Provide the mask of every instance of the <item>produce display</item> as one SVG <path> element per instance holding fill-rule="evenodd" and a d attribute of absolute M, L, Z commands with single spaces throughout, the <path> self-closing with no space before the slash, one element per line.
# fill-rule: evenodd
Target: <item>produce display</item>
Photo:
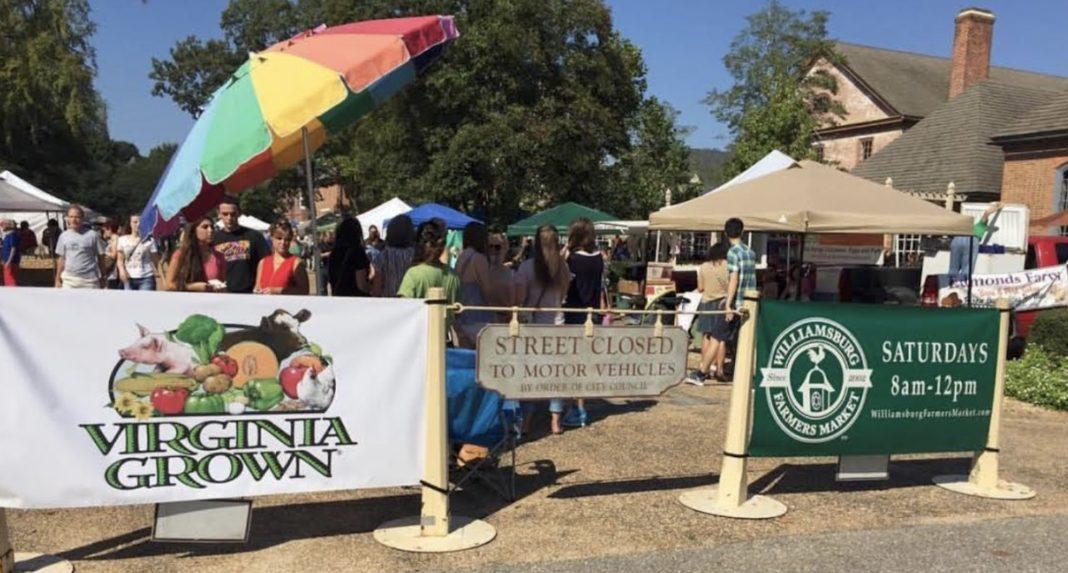
<path fill-rule="evenodd" d="M 199 314 L 188 316 L 175 330 L 155 333 L 140 325 L 140 339 L 119 351 L 120 358 L 110 382 L 111 406 L 123 416 L 144 419 L 155 417 L 193 415 L 235 415 L 277 412 L 293 413 L 325 411 L 333 400 L 335 385 L 332 357 L 324 354 L 320 345 L 308 342 L 299 331 L 299 326 L 311 316 L 304 310 L 295 315 L 279 310 L 262 319 L 259 327 L 223 325 L 211 317 Z"/>

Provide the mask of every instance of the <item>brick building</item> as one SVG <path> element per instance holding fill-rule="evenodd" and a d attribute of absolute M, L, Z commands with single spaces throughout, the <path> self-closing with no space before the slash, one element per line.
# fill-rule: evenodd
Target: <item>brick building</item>
<path fill-rule="evenodd" d="M 984 80 L 991 80 L 1006 86 L 1029 90 L 1061 92 L 1068 90 L 1068 78 L 1054 76 L 990 65 L 991 42 L 995 17 L 990 11 L 969 7 L 956 15 L 952 57 L 948 58 L 838 42 L 835 48 L 844 61 L 833 64 L 824 59 L 815 61 L 813 69 L 823 69 L 835 77 L 838 83 L 837 99 L 845 107 L 846 116 L 818 130 L 815 145 L 823 161 L 851 170 L 878 153 L 972 86 Z M 939 188 L 944 192 L 945 182 Z"/>
<path fill-rule="evenodd" d="M 1004 152 L 1004 164 L 1000 198 L 1006 202 L 1029 204 L 1032 221 L 1068 210 L 1068 94 L 1064 94 L 1039 107 L 1008 129 L 996 134 L 991 140 Z M 1068 227 L 1032 225 L 1031 234 L 1059 234 L 1068 235 Z"/>

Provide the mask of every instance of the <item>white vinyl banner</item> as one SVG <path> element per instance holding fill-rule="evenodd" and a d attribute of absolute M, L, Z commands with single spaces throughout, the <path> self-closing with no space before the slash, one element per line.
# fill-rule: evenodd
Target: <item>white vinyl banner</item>
<path fill-rule="evenodd" d="M 426 361 L 427 313 L 424 302 L 409 300 L 17 288 L 0 290 L 0 360 L 5 398 L 0 401 L 0 507 L 39 508 L 149 503 L 417 484 L 422 475 L 424 386 Z"/>
<path fill-rule="evenodd" d="M 994 307 L 998 299 L 1007 299 L 1016 311 L 1025 311 L 1068 306 L 1068 267 L 1062 265 L 1029 270 L 1014 273 L 974 275 L 971 294 L 973 306 L 986 307 Z M 966 304 L 968 295 L 967 281 L 963 280 L 939 289 L 939 306 L 950 307 Z"/>

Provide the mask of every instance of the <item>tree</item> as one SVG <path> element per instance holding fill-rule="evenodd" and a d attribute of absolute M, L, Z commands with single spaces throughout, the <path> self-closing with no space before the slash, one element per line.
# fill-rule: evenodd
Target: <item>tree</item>
<path fill-rule="evenodd" d="M 670 106 L 653 97 L 644 101 L 632 131 L 632 148 L 615 164 L 618 183 L 625 192 L 611 195 L 616 204 L 604 206 L 606 210 L 624 218 L 646 218 L 650 212 L 663 207 L 666 189 L 672 190 L 672 202 L 678 202 L 690 198 L 697 186 L 690 183 L 693 174 L 689 164 L 689 151 L 681 142 L 689 129 L 677 127 L 676 120 L 678 112 Z"/>
<path fill-rule="evenodd" d="M 136 152 L 136 148 L 126 142 L 115 142 L 120 151 L 128 151 L 133 147 L 134 155 L 114 168 L 113 173 L 89 195 L 84 197 L 84 201 L 100 212 L 121 218 L 141 212 L 155 188 L 167 165 L 177 148 L 173 143 L 162 144 L 152 149 L 147 156 L 143 157 Z"/>
<path fill-rule="evenodd" d="M 316 173 L 328 173 L 362 210 L 395 195 L 410 201 L 439 201 L 468 210 L 500 226 L 514 221 L 521 211 L 532 211 L 570 199 L 593 206 L 612 206 L 631 216 L 646 216 L 639 210 L 650 203 L 634 194 L 663 194 L 662 183 L 682 176 L 676 173 L 648 174 L 645 169 L 676 169 L 675 151 L 662 149 L 634 155 L 636 147 L 652 145 L 683 147 L 671 113 L 661 111 L 658 137 L 652 137 L 656 106 L 645 97 L 645 70 L 640 51 L 613 28 L 610 11 L 601 0 L 274 0 L 267 2 L 233 0 L 222 15 L 223 40 L 186 39 L 172 49 L 169 59 L 153 61 L 154 94 L 169 96 L 185 110 L 195 115 L 221 81 L 247 57 L 247 53 L 321 23 L 333 25 L 355 20 L 432 13 L 455 13 L 462 36 L 429 73 L 343 133 L 334 135 L 315 156 Z"/>
<path fill-rule="evenodd" d="M 89 16 L 87 0 L 0 0 L 0 27 L 5 37 L 0 47 L 0 166 L 20 172 L 40 185 L 70 197 L 78 194 L 96 182 L 96 164 L 109 158 L 114 151 L 107 133 L 105 106 L 92 84 L 95 73 L 95 53 L 90 42 L 95 27 Z"/>
<path fill-rule="evenodd" d="M 824 11 L 791 11 L 776 0 L 770 0 L 762 10 L 747 17 L 747 26 L 733 39 L 729 53 L 722 60 L 735 82 L 729 90 L 712 90 L 705 99 L 715 117 L 726 124 L 734 137 L 726 175 L 732 176 L 742 171 L 776 148 L 797 159 L 815 157 L 811 144 L 816 128 L 844 114 L 844 110 L 833 97 L 837 92 L 837 83 L 825 70 L 812 70 L 812 64 L 821 57 L 833 62 L 838 61 L 832 41 L 828 40 L 826 29 L 829 13 Z"/>

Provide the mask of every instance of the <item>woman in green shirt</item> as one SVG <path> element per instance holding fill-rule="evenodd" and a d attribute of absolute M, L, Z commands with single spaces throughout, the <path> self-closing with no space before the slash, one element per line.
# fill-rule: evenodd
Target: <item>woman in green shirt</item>
<path fill-rule="evenodd" d="M 407 298 L 426 298 L 431 287 L 443 287 L 447 301 L 451 303 L 458 301 L 460 286 L 459 276 L 441 261 L 445 248 L 446 227 L 440 220 L 434 219 L 420 225 L 417 231 L 417 245 L 413 264 L 403 276 L 398 292 L 399 296 Z"/>

